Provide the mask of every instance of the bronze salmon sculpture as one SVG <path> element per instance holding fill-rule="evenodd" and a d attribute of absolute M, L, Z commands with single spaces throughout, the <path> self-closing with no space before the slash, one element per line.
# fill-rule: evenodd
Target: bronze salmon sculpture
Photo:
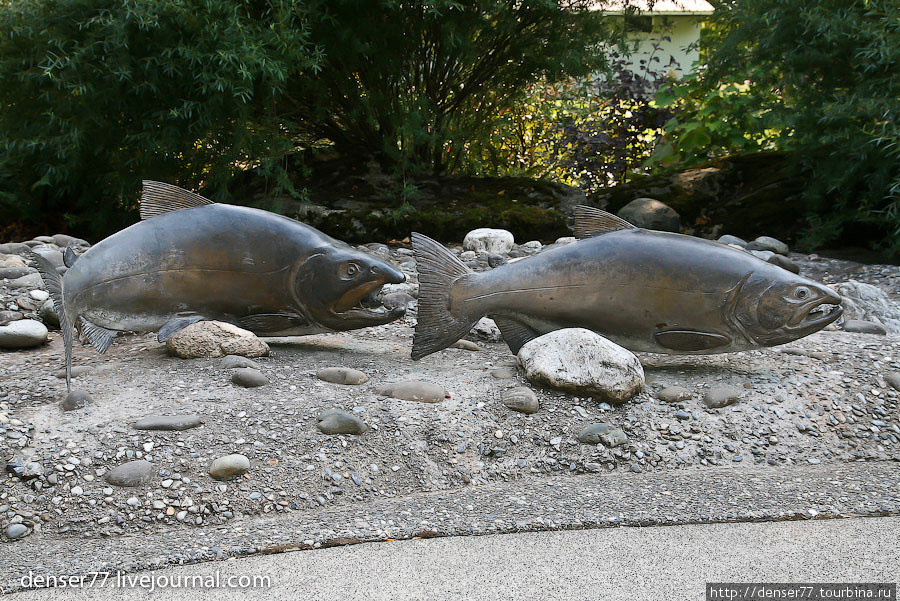
<path fill-rule="evenodd" d="M 575 327 L 590 329 L 632 351 L 672 354 L 715 354 L 783 344 L 816 332 L 839 318 L 841 297 L 831 289 L 759 259 L 746 252 L 722 244 L 685 235 L 640 229 L 616 216 L 590 207 L 577 207 L 575 221 L 576 242 L 480 273 L 472 272 L 440 244 L 416 232 L 411 237 L 419 275 L 419 308 L 411 358 L 418 359 L 445 348 L 464 336 L 483 315 L 493 318 L 513 354 L 529 341 L 553 330 Z"/>
<path fill-rule="evenodd" d="M 359 303 L 386 284 L 406 281 L 400 269 L 326 235 L 312 227 L 286 217 L 258 209 L 217 203 L 172 185 L 145 180 L 140 207 L 142 221 L 106 238 L 78 257 L 68 248 L 64 257 L 70 269 L 61 277 L 45 258 L 32 254 L 59 314 L 65 346 L 67 385 L 70 389 L 71 350 L 75 327 L 101 353 L 105 352 L 118 331 L 157 332 L 160 343 L 191 323 L 203 320 L 227 321 L 260 335 L 296 335 L 347 330 L 385 324 L 402 317 L 405 308 L 369 310 Z"/>

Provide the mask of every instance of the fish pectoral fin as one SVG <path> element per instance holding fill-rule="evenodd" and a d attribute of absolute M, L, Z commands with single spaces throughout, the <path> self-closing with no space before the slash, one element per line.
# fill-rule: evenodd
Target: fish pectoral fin
<path fill-rule="evenodd" d="M 617 216 L 602 210 L 593 207 L 582 205 L 575 206 L 574 221 L 574 233 L 576 238 L 581 239 L 592 237 L 609 232 L 625 229 L 636 229 L 636 226 Z"/>
<path fill-rule="evenodd" d="M 491 317 L 495 322 L 508 346 L 513 354 L 517 354 L 521 348 L 528 342 L 538 337 L 539 334 L 523 323 L 507 317 L 491 315 Z"/>
<path fill-rule="evenodd" d="M 148 180 L 143 180 L 142 185 L 142 193 L 140 203 L 140 218 L 144 220 L 163 214 L 184 209 L 207 205 L 215 204 L 214 202 L 199 195 L 174 185 Z"/>
<path fill-rule="evenodd" d="M 171 320 L 164 325 L 158 332 L 157 339 L 159 343 L 164 343 L 176 333 L 190 325 L 197 322 L 209 319 L 200 315 L 194 315 L 196 316 L 182 317 Z"/>
<path fill-rule="evenodd" d="M 256 334 L 270 333 L 282 331 L 309 325 L 309 322 L 300 315 L 292 314 L 279 314 L 259 314 L 249 315 L 238 319 L 238 325 Z"/>
<path fill-rule="evenodd" d="M 105 353 L 112 341 L 116 337 L 117 332 L 101 327 L 90 322 L 83 317 L 80 317 L 81 332 L 88 340 L 91 345 L 101 354 Z"/>
<path fill-rule="evenodd" d="M 707 350 L 719 347 L 726 346 L 731 343 L 731 338 L 722 334 L 707 332 L 687 330 L 671 330 L 659 332 L 654 335 L 655 340 L 662 346 L 669 349 L 680 351 L 696 351 Z"/>
<path fill-rule="evenodd" d="M 63 260 L 65 267 L 70 268 L 74 266 L 79 256 L 74 252 L 72 246 L 67 246 L 64 252 L 63 256 Z"/>

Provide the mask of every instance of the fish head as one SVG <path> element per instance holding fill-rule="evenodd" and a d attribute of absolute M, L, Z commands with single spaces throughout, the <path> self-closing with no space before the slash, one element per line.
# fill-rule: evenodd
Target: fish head
<path fill-rule="evenodd" d="M 405 281 L 406 277 L 398 268 L 373 256 L 363 253 L 345 245 L 336 245 L 322 248 L 302 263 L 296 275 L 294 293 L 298 302 L 315 322 L 329 329 L 341 331 L 386 324 L 403 316 L 406 310 L 402 307 L 388 310 L 382 306 L 372 309 L 363 306 L 363 302 L 375 296 L 386 283 L 398 284 Z"/>
<path fill-rule="evenodd" d="M 837 320 L 842 315 L 841 296 L 830 288 L 787 271 L 767 264 L 764 269 L 747 277 L 737 291 L 738 296 L 735 306 L 735 317 L 749 337 L 762 346 L 773 346 L 793 341 L 818 331 Z"/>

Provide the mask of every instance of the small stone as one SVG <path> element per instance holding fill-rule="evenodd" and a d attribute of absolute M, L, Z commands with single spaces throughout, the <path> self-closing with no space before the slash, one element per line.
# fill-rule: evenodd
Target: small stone
<path fill-rule="evenodd" d="M 556 245 L 567 245 L 576 242 L 576 238 L 572 236 L 562 237 L 558 238 L 555 242 Z"/>
<path fill-rule="evenodd" d="M 175 416 L 149 416 L 135 421 L 132 425 L 135 429 L 144 430 L 179 431 L 185 430 L 200 426 L 204 423 L 198 415 L 177 415 Z"/>
<path fill-rule="evenodd" d="M 669 403 L 675 403 L 688 400 L 694 396 L 692 392 L 680 386 L 670 386 L 657 393 L 657 398 L 662 401 Z"/>
<path fill-rule="evenodd" d="M 47 299 L 41 306 L 39 310 L 39 315 L 44 323 L 45 325 L 56 328 L 60 326 L 59 320 L 59 316 L 52 299 Z"/>
<path fill-rule="evenodd" d="M 21 319 L 0 327 L 0 348 L 13 349 L 19 349 L 30 348 L 42 345 L 47 341 L 48 331 L 47 327 L 39 321 L 27 319 Z"/>
<path fill-rule="evenodd" d="M 14 279 L 9 282 L 8 286 L 13 289 L 40 289 L 44 288 L 43 281 L 39 273 L 31 273 Z"/>
<path fill-rule="evenodd" d="M 7 538 L 11 540 L 15 540 L 24 537 L 28 531 L 28 528 L 22 524 L 17 523 L 9 526 L 6 530 L 6 534 Z"/>
<path fill-rule="evenodd" d="M 900 390 L 900 372 L 890 372 L 885 374 L 884 378 L 887 383 L 896 390 Z"/>
<path fill-rule="evenodd" d="M 470 351 L 481 351 L 482 349 L 475 343 L 465 339 L 461 339 L 451 345 L 452 349 L 453 348 Z"/>
<path fill-rule="evenodd" d="M 89 373 L 94 370 L 89 366 L 73 366 L 71 369 L 71 376 L 73 379 Z M 64 379 L 66 376 L 66 370 L 64 369 L 56 371 L 55 376 L 60 379 Z"/>
<path fill-rule="evenodd" d="M 247 368 L 260 369 L 260 365 L 246 357 L 235 355 L 226 355 L 220 363 L 220 368 L 224 369 Z"/>
<path fill-rule="evenodd" d="M 495 268 L 507 263 L 509 260 L 508 256 L 497 254 L 490 254 L 487 260 L 488 264 L 491 268 Z"/>
<path fill-rule="evenodd" d="M 0 313 L 0 326 L 4 326 L 12 322 L 24 319 L 24 315 L 21 311 L 2 310 Z"/>
<path fill-rule="evenodd" d="M 772 264 L 776 265 L 792 273 L 796 274 L 800 274 L 800 267 L 792 260 L 780 254 L 774 254 L 769 257 L 767 261 Z"/>
<path fill-rule="evenodd" d="M 341 434 L 349 434 L 358 435 L 363 433 L 368 429 L 365 423 L 359 418 L 349 413 L 339 410 L 328 410 L 318 415 L 317 422 L 317 427 L 322 433 L 330 435 Z"/>
<path fill-rule="evenodd" d="M 731 235 L 726 234 L 721 236 L 717 241 L 722 244 L 729 245 L 736 245 L 742 247 L 746 247 L 748 242 L 738 237 Z"/>
<path fill-rule="evenodd" d="M 516 368 L 512 367 L 500 367 L 494 369 L 490 371 L 491 376 L 497 379 L 511 379 L 516 377 L 517 373 Z"/>
<path fill-rule="evenodd" d="M 381 300 L 382 305 L 389 310 L 393 310 L 399 308 L 404 308 L 408 307 L 409 303 L 415 300 L 409 293 L 397 291 L 399 292 L 392 292 L 384 295 Z"/>
<path fill-rule="evenodd" d="M 479 228 L 469 232 L 465 237 L 463 243 L 463 249 L 468 251 L 481 252 L 489 254 L 506 254 L 514 247 L 514 237 L 512 233 L 506 230 L 486 228 Z"/>
<path fill-rule="evenodd" d="M 739 400 L 743 394 L 743 390 L 732 386 L 718 386 L 708 390 L 704 397 L 704 402 L 707 407 L 712 408 L 721 408 L 733 404 Z"/>
<path fill-rule="evenodd" d="M 880 335 L 886 335 L 886 330 L 882 325 L 874 322 L 859 320 L 845 320 L 843 324 L 844 331 L 854 333 L 860 333 Z"/>
<path fill-rule="evenodd" d="M 774 238 L 767 236 L 760 236 L 748 245 L 748 248 L 754 250 L 768 250 L 781 255 L 787 255 L 790 249 L 788 245 Z"/>
<path fill-rule="evenodd" d="M 533 414 L 540 410 L 540 405 L 536 395 L 532 390 L 526 387 L 518 387 L 507 390 L 501 394 L 501 403 L 511 410 L 526 414 Z"/>
<path fill-rule="evenodd" d="M 153 466 L 150 462 L 143 460 L 136 460 L 125 463 L 114 468 L 105 475 L 105 481 L 112 485 L 123 487 L 135 487 L 140 486 L 148 482 L 151 478 L 153 474 Z"/>
<path fill-rule="evenodd" d="M 598 444 L 600 441 L 600 435 L 606 433 L 613 428 L 611 425 L 604 422 L 589 425 L 580 432 L 578 436 L 578 441 L 585 444 Z"/>
<path fill-rule="evenodd" d="M 498 342 L 502 340 L 502 335 L 496 324 L 492 319 L 486 317 L 480 319 L 475 325 L 471 331 L 470 336 L 488 342 Z"/>
<path fill-rule="evenodd" d="M 61 408 L 65 411 L 69 411 L 81 409 L 93 403 L 91 395 L 84 390 L 74 389 L 67 394 L 61 403 Z"/>
<path fill-rule="evenodd" d="M 419 381 L 406 381 L 400 382 L 384 384 L 378 387 L 376 394 L 382 396 L 404 400 L 431 403 L 435 403 L 442 402 L 446 397 L 446 393 L 445 389 L 435 384 Z"/>
<path fill-rule="evenodd" d="M 270 382 L 268 380 L 258 369 L 248 368 L 240 368 L 233 371 L 231 380 L 234 384 L 248 388 L 258 387 L 266 385 Z"/>
<path fill-rule="evenodd" d="M 210 321 L 200 321 L 186 327 L 172 335 L 166 342 L 166 349 L 170 355 L 182 358 L 206 358 L 223 357 L 227 355 L 237 355 L 253 358 L 269 355 L 269 347 L 253 333 L 226 322 Z"/>
<path fill-rule="evenodd" d="M 676 412 L 675 417 L 678 419 L 683 420 L 687 420 L 691 418 L 691 414 L 683 410 L 680 410 Z"/>
<path fill-rule="evenodd" d="M 209 473 L 211 477 L 217 480 L 225 480 L 237 477 L 245 473 L 251 469 L 249 458 L 241 454 L 230 454 L 216 459 L 210 464 Z"/>
<path fill-rule="evenodd" d="M 618 211 L 617 216 L 640 228 L 673 232 L 679 232 L 681 224 L 678 212 L 660 201 L 650 198 L 637 198 L 627 204 Z"/>
<path fill-rule="evenodd" d="M 369 377 L 364 373 L 355 369 L 342 367 L 329 367 L 321 370 L 317 372 L 317 378 L 323 381 L 337 384 L 348 385 L 357 385 L 362 384 L 368 381 Z"/>

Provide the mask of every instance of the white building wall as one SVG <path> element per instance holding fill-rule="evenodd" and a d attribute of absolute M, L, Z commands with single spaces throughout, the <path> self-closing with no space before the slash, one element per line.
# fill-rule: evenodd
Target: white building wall
<path fill-rule="evenodd" d="M 653 29 L 652 33 L 642 32 L 633 32 L 628 35 L 635 43 L 636 48 L 630 56 L 626 58 L 627 68 L 636 73 L 642 73 L 645 68 L 659 74 L 666 74 L 670 69 L 670 59 L 674 58 L 677 64 L 675 71 L 679 77 L 692 71 L 695 63 L 700 59 L 698 46 L 704 15 L 684 15 L 678 16 L 668 15 L 666 16 L 653 16 Z M 659 43 L 659 48 L 654 50 L 654 42 Z M 657 57 L 660 61 L 654 61 L 652 57 Z M 671 40 L 662 40 L 667 36 Z M 641 60 L 648 61 L 642 65 Z"/>

